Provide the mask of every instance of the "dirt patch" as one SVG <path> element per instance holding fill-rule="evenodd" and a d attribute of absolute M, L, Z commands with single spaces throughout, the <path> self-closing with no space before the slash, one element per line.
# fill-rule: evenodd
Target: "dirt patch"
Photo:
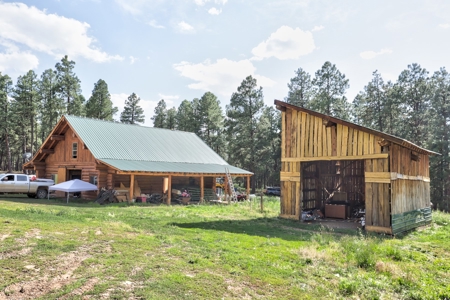
<path fill-rule="evenodd" d="M 34 299 L 45 295 L 53 291 L 61 288 L 77 279 L 73 275 L 74 271 L 80 267 L 83 261 L 90 257 L 90 247 L 82 247 L 75 251 L 62 254 L 53 263 L 47 264 L 50 266 L 42 271 L 40 276 L 33 280 L 13 284 L 5 288 L 4 292 L 0 292 L 0 299 Z"/>
<path fill-rule="evenodd" d="M 7 234 L 2 235 L 0 237 L 0 241 L 2 241 L 9 237 L 11 235 Z"/>
<path fill-rule="evenodd" d="M 59 298 L 59 299 L 63 300 L 64 299 L 69 299 L 73 297 L 74 296 L 80 296 L 87 292 L 92 290 L 94 287 L 99 281 L 99 279 L 95 278 L 91 278 L 82 286 L 74 290 L 70 293 Z"/>
<path fill-rule="evenodd" d="M 27 255 L 31 253 L 32 249 L 33 248 L 27 247 L 26 248 L 22 248 L 22 249 L 18 251 L 14 251 L 6 253 L 0 253 L 0 260 L 5 259 L 15 258 L 19 258 Z"/>

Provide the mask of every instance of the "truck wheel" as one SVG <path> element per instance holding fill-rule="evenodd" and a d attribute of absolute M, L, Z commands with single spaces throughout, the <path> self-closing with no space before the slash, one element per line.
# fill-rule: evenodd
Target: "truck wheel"
<path fill-rule="evenodd" d="M 47 190 L 43 189 L 39 189 L 37 190 L 37 194 L 36 194 L 38 199 L 43 199 L 47 197 Z"/>
<path fill-rule="evenodd" d="M 26 195 L 30 198 L 35 198 L 36 196 L 36 194 L 28 194 Z"/>

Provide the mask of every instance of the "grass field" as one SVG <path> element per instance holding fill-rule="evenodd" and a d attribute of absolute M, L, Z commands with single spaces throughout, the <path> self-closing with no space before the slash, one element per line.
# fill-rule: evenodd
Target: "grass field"
<path fill-rule="evenodd" d="M 218 205 L 156 206 L 118 204 L 102 206 L 91 203 L 72 203 L 68 205 L 59 200 L 34 200 L 1 196 L 0 201 L 0 299 L 412 299 L 450 299 L 450 215 L 438 212 L 433 214 L 433 225 L 401 237 L 369 236 L 354 230 L 333 230 L 316 225 L 278 219 L 279 203 L 275 198 L 265 198 L 264 213 L 259 212 L 258 202 L 223 206 Z"/>

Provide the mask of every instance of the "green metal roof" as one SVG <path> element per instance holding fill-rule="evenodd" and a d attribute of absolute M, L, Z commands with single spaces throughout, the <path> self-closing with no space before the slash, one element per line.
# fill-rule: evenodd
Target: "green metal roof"
<path fill-rule="evenodd" d="M 79 137 L 91 152 L 95 158 L 120 170 L 127 171 L 170 172 L 205 173 L 224 173 L 227 166 L 232 174 L 252 174 L 251 172 L 231 166 L 196 135 L 192 133 L 158 128 L 112 122 L 72 116 L 64 116 Z"/>

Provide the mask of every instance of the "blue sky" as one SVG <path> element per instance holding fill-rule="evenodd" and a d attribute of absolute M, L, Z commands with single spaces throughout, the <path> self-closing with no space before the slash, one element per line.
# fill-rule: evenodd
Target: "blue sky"
<path fill-rule="evenodd" d="M 412 63 L 418 63 L 432 73 L 442 67 L 450 68 L 450 1 L 356 1 L 329 1 L 287 0 L 269 1 L 201 0 L 155 1 L 135 0 L 60 0 L 12 2 L 0 0 L 0 72 L 10 75 L 14 79 L 31 69 L 40 75 L 45 69 L 52 68 L 66 54 L 76 62 L 75 71 L 82 83 L 82 92 L 88 99 L 95 83 L 101 78 L 107 82 L 115 105 L 122 109 L 126 97 L 134 92 L 140 96 L 146 117 L 146 125 L 150 125 L 154 107 L 160 99 L 165 99 L 169 106 L 177 107 L 182 100 L 200 97 L 208 90 L 217 95 L 224 107 L 228 103 L 231 95 L 246 76 L 253 75 L 262 87 L 266 105 L 273 105 L 273 99 L 283 100 L 287 93 L 287 84 L 300 66 L 312 75 L 327 61 L 331 61 L 351 82 L 346 96 L 351 100 L 371 79 L 373 71 L 378 70 L 385 80 L 395 81 L 402 70 Z"/>

